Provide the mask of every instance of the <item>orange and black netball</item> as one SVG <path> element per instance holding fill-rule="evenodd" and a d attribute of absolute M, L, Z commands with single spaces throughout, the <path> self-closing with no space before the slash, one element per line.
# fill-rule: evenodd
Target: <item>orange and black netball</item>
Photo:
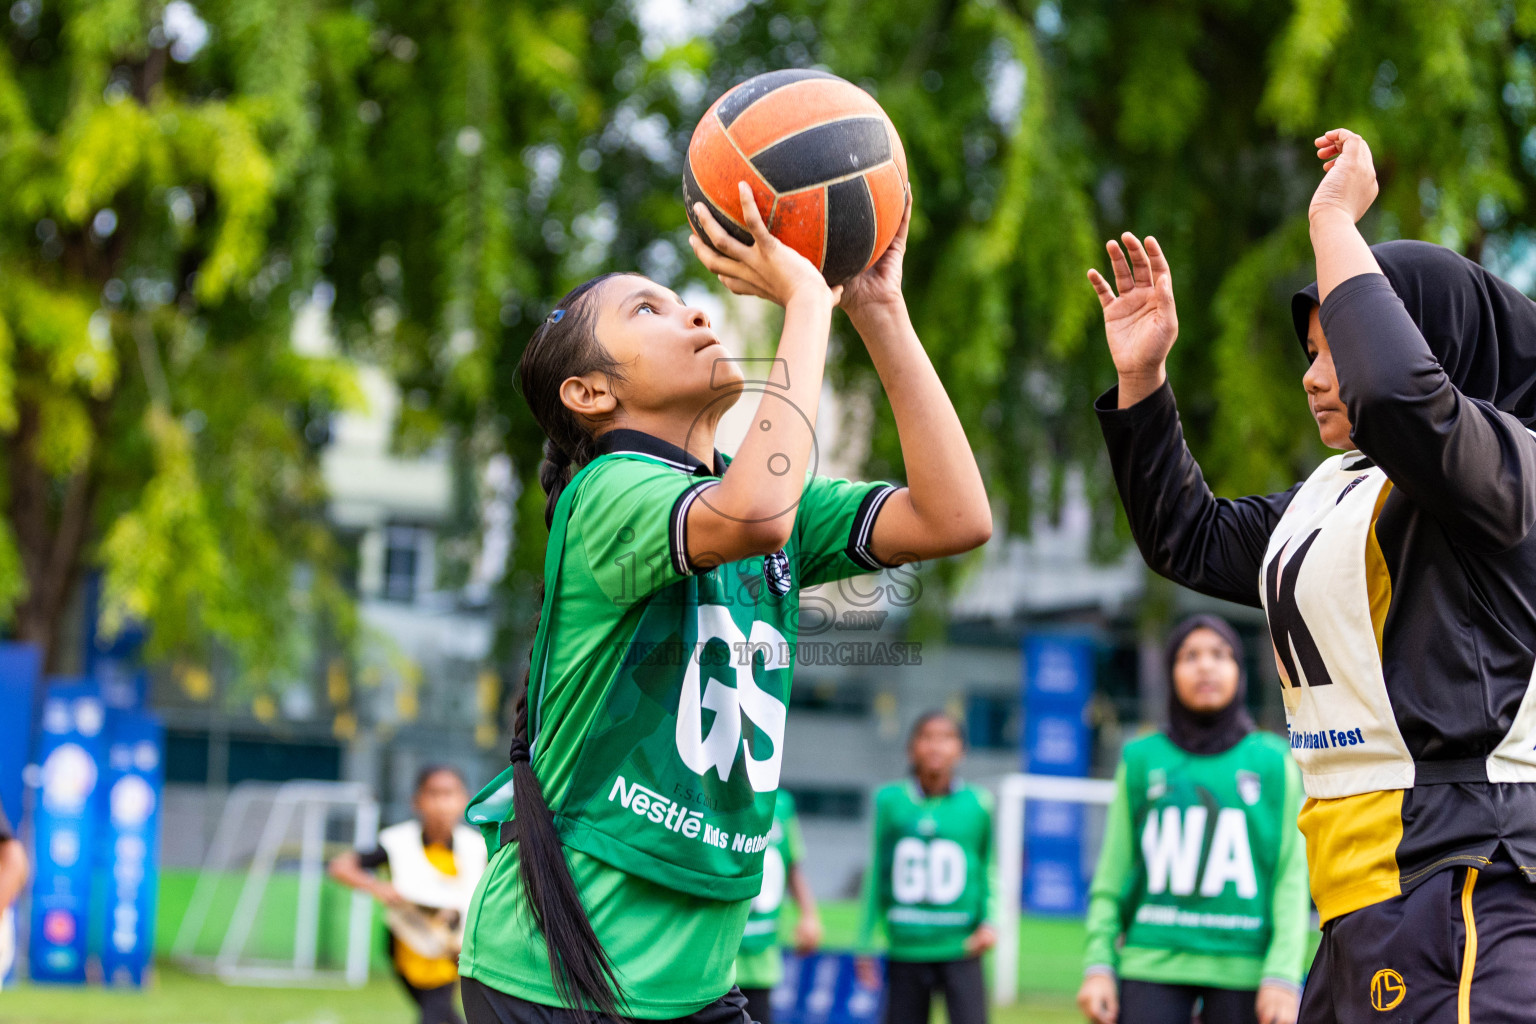
<path fill-rule="evenodd" d="M 726 92 L 709 108 L 691 137 L 683 182 L 688 218 L 698 236 L 709 243 L 695 216 L 694 203 L 703 202 L 727 231 L 747 245 L 752 241 L 743 221 L 738 181 L 748 182 L 769 232 L 816 264 L 830 285 L 838 285 L 869 267 L 888 248 L 900 222 L 906 201 L 907 169 L 903 147 L 893 124 L 872 96 L 853 84 L 826 72 L 792 69 L 757 75 Z"/>

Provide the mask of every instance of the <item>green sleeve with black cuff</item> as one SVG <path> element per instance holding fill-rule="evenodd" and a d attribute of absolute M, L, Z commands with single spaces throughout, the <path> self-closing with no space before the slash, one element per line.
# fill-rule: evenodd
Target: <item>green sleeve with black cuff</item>
<path fill-rule="evenodd" d="M 1126 769 L 1123 761 L 1116 770 L 1115 792 L 1107 812 L 1103 843 L 1091 886 L 1086 928 L 1085 974 L 1118 972 L 1119 963 L 1117 943 L 1121 934 L 1127 886 L 1134 866 L 1134 852 L 1128 795 L 1126 791 Z"/>

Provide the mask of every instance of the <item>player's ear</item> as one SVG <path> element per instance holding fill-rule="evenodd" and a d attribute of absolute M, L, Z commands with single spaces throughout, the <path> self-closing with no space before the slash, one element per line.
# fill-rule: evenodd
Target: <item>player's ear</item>
<path fill-rule="evenodd" d="M 559 393 L 562 404 L 578 416 L 591 420 L 602 419 L 612 414 L 617 408 L 617 399 L 611 389 L 611 382 L 607 374 L 600 372 L 570 377 L 562 382 Z"/>

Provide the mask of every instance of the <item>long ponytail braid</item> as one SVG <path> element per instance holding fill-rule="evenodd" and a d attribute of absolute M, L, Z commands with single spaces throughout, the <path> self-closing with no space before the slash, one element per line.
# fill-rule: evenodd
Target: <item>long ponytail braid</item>
<path fill-rule="evenodd" d="M 530 675 L 526 673 L 513 709 L 513 738 L 509 755 L 513 768 L 513 789 L 520 857 L 519 862 L 526 904 L 539 931 L 543 934 L 555 987 L 562 1001 L 585 1021 L 592 1019 L 588 1007 L 595 1007 L 600 1015 L 614 1020 L 622 1019 L 618 1004 L 624 999 L 622 987 L 608 954 L 595 934 L 570 871 L 553 817 L 531 763 L 528 724 Z"/>
<path fill-rule="evenodd" d="M 554 820 L 533 767 L 529 725 L 531 664 L 513 705 L 513 737 L 508 755 L 513 767 L 513 796 L 524 894 L 531 917 L 544 937 L 553 981 L 561 1001 L 587 1023 L 593 1008 L 603 1017 L 620 1020 L 624 993 L 614 966 L 595 933 L 570 871 Z M 592 431 L 561 402 L 558 390 L 565 379 L 597 371 L 622 380 L 620 369 L 596 339 L 591 299 L 594 287 L 611 275 L 603 275 L 574 288 L 533 334 L 518 365 L 524 398 L 547 436 L 538 476 L 546 495 L 545 521 L 551 525 L 560 494 L 578 471 L 596 456 Z M 536 605 L 541 613 L 546 581 L 539 585 Z"/>

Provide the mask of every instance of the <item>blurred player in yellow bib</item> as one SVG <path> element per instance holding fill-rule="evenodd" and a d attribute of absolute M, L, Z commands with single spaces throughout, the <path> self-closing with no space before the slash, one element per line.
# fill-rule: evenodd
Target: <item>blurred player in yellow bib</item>
<path fill-rule="evenodd" d="M 386 907 L 392 967 L 420 1011 L 420 1024 L 463 1024 L 455 996 L 463 925 L 470 900 L 486 865 L 486 847 L 478 832 L 459 822 L 469 797 L 462 777 L 451 767 L 438 765 L 425 768 L 418 777 L 413 803 L 416 817 L 380 831 L 377 848 L 366 852 L 353 851 L 336 858 L 330 865 L 331 876 L 349 887 L 370 893 Z M 387 868 L 388 881 L 375 873 Z"/>

